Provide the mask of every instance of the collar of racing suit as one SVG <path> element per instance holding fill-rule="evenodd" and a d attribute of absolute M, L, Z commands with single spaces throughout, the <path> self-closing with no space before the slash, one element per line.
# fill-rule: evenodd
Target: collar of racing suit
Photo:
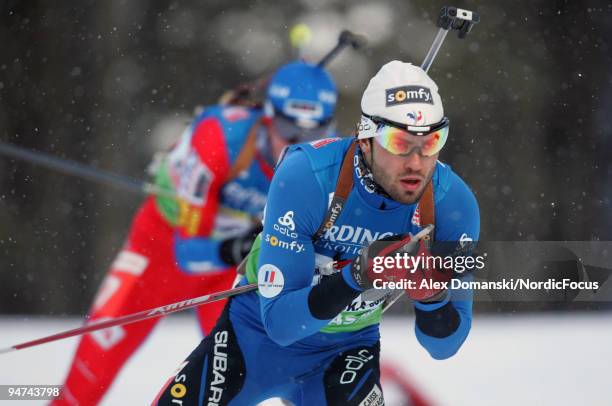
<path fill-rule="evenodd" d="M 355 151 L 355 156 L 353 161 L 354 165 L 354 180 L 355 186 L 363 199 L 371 206 L 381 210 L 388 210 L 396 208 L 402 205 L 401 203 L 394 201 L 382 187 L 374 180 L 373 175 L 364 158 L 361 150 L 358 145 Z"/>
<path fill-rule="evenodd" d="M 375 208 L 385 210 L 393 209 L 401 206 L 401 203 L 394 201 L 380 185 L 374 180 L 373 175 L 364 158 L 361 150 L 358 145 L 355 150 L 354 167 L 354 184 L 363 199 L 370 205 Z M 266 128 L 267 127 L 262 125 L 258 129 L 256 143 L 257 150 L 266 163 L 274 168 L 276 161 L 273 156 Z"/>

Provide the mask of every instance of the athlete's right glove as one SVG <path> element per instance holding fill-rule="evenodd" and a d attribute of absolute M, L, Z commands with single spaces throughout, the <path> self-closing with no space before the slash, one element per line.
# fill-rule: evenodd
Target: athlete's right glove
<path fill-rule="evenodd" d="M 376 288 L 389 288 L 382 282 L 393 282 L 396 287 L 403 283 L 407 294 L 412 300 L 429 302 L 437 300 L 445 294 L 445 289 L 431 282 L 449 281 L 452 274 L 451 270 L 439 270 L 422 266 L 427 263 L 426 258 L 431 255 L 425 245 L 424 238 L 433 232 L 434 225 L 430 225 L 415 235 L 397 235 L 373 241 L 369 246 L 363 249 L 361 253 L 354 261 L 351 267 L 353 279 L 365 290 Z M 416 267 L 412 266 L 415 262 L 403 260 L 405 254 L 409 257 L 421 257 L 420 265 Z M 396 260 L 397 253 L 402 259 L 399 264 Z"/>
<path fill-rule="evenodd" d="M 223 240 L 219 246 L 219 256 L 227 265 L 238 265 L 249 253 L 254 241 L 263 228 L 260 222 L 254 225 L 248 230 L 241 235 Z"/>

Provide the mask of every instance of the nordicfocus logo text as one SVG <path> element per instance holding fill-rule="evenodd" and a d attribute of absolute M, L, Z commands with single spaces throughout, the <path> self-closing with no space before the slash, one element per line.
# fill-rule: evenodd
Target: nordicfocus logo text
<path fill-rule="evenodd" d="M 430 89 L 422 86 L 404 86 L 390 89 L 386 89 L 386 106 L 391 106 L 403 104 L 418 103 L 425 103 L 433 105 L 433 98 Z"/>
<path fill-rule="evenodd" d="M 223 385 L 226 380 L 224 373 L 227 371 L 228 362 L 227 358 L 228 336 L 228 331 L 218 331 L 214 337 L 214 353 L 212 365 L 212 369 L 213 379 L 210 384 L 210 395 L 208 399 L 208 406 L 218 406 L 221 401 L 225 386 Z"/>

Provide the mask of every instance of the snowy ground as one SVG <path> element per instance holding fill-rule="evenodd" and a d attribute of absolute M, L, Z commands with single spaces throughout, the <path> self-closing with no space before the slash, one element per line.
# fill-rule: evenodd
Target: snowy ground
<path fill-rule="evenodd" d="M 391 362 L 420 387 L 429 399 L 440 405 L 485 405 L 492 406 L 513 405 L 612 405 L 612 314 L 579 314 L 502 317 L 482 316 L 475 319 L 470 337 L 458 355 L 443 362 L 432 360 L 418 344 L 411 331 L 413 321 L 407 318 L 387 318 L 383 325 L 382 359 L 386 362 Z M 199 341 L 199 335 L 193 318 L 182 315 L 169 318 L 161 323 L 145 345 L 122 372 L 120 377 L 105 399 L 104 405 L 147 405 L 171 372 Z M 76 343 L 75 338 L 61 341 L 0 356 L 0 384 L 60 384 Z M 0 348 L 77 326 L 79 321 L 75 319 L 29 319 L 0 317 Z M 20 406 L 42 404 L 42 402 L 21 401 L 12 403 Z"/>

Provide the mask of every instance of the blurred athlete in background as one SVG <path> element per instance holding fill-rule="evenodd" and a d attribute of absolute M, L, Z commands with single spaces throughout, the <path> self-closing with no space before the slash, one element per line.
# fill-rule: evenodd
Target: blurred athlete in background
<path fill-rule="evenodd" d="M 294 62 L 280 67 L 269 81 L 263 106 L 237 105 L 232 99 L 229 104 L 208 107 L 197 116 L 162 162 L 156 174 L 156 183 L 176 193 L 177 199 L 149 196 L 135 215 L 125 246 L 112 264 L 91 308 L 89 321 L 111 318 L 230 288 L 236 276 L 236 267 L 249 251 L 255 237 L 261 229 L 260 222 L 276 160 L 285 146 L 298 142 L 310 141 L 325 137 L 332 131 L 337 92 L 331 77 L 323 68 L 303 62 Z M 109 388 L 120 369 L 149 334 L 160 318 L 111 328 L 85 335 L 80 342 L 60 396 L 52 405 L 96 405 Z M 212 330 L 226 302 L 220 301 L 196 309 L 200 325 L 204 335 Z"/>

